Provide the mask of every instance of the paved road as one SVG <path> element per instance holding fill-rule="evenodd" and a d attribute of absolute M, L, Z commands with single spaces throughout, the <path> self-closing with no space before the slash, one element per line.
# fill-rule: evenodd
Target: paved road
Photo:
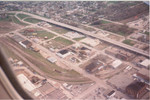
<path fill-rule="evenodd" d="M 63 27 L 73 30 L 79 32 L 88 36 L 92 36 L 91 37 L 99 39 L 112 44 L 126 49 L 142 55 L 148 57 L 149 57 L 149 54 L 143 50 L 133 47 L 117 41 L 110 39 L 106 37 L 101 37 L 95 34 L 94 35 L 92 34 L 88 31 L 86 31 L 82 29 L 72 26 L 68 25 L 63 23 L 57 22 L 53 20 L 38 16 L 30 13 L 22 12 L 21 11 L 16 13 L 21 13 L 29 15 L 35 18 L 41 19 L 41 20 L 49 22 Z"/>

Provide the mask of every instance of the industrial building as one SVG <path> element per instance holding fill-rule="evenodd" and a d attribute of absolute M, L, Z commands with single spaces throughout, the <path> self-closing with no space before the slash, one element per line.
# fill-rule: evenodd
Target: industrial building
<path fill-rule="evenodd" d="M 57 61 L 57 59 L 53 57 L 48 57 L 47 60 L 52 63 L 58 62 Z"/>
<path fill-rule="evenodd" d="M 125 61 L 129 61 L 133 59 L 135 56 L 134 54 L 129 52 L 122 49 L 112 47 L 107 49 L 106 48 L 105 53 L 106 53 L 113 56 L 117 58 Z"/>
<path fill-rule="evenodd" d="M 62 58 L 64 58 L 70 55 L 71 53 L 69 50 L 65 49 L 66 50 L 62 50 L 56 53 L 56 55 L 57 55 Z"/>
<path fill-rule="evenodd" d="M 145 83 L 141 82 L 134 82 L 132 83 L 126 87 L 126 93 L 135 99 L 139 99 L 143 97 L 148 91 L 146 88 L 147 88 L 147 85 Z"/>
<path fill-rule="evenodd" d="M 29 48 L 33 45 L 32 44 L 30 41 L 26 40 L 18 43 L 25 48 Z"/>
<path fill-rule="evenodd" d="M 139 62 L 138 66 L 148 68 L 150 67 L 150 60 L 148 59 L 143 60 L 140 64 Z"/>
<path fill-rule="evenodd" d="M 103 64 L 103 63 L 96 61 L 98 62 L 94 61 L 96 62 L 91 62 L 90 64 L 85 67 L 85 70 L 90 73 L 91 73 L 95 72 L 99 70 L 99 68 L 102 68 Z"/>
<path fill-rule="evenodd" d="M 133 77 L 137 79 L 138 81 L 143 82 L 146 84 L 150 85 L 150 78 L 147 76 L 140 73 L 135 73 L 137 74 L 133 74 Z"/>

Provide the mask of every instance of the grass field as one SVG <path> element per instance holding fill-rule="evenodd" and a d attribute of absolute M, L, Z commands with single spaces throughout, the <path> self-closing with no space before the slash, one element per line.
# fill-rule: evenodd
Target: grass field
<path fill-rule="evenodd" d="M 144 32 L 144 34 L 149 35 L 150 33 L 150 32 L 146 32 L 148 31 Z"/>
<path fill-rule="evenodd" d="M 28 25 L 28 24 L 21 22 L 14 16 L 11 18 L 14 23 L 25 26 Z"/>
<path fill-rule="evenodd" d="M 17 16 L 21 19 L 23 19 L 27 17 L 31 17 L 29 15 L 23 14 L 17 14 Z"/>
<path fill-rule="evenodd" d="M 52 27 L 50 29 L 55 32 L 60 34 L 64 34 L 70 31 L 70 30 L 65 28 L 54 25 L 52 25 Z"/>
<path fill-rule="evenodd" d="M 55 41 L 60 43 L 66 46 L 71 45 L 75 42 L 73 42 L 71 41 L 61 37 L 58 37 L 54 39 Z"/>
<path fill-rule="evenodd" d="M 127 39 L 122 42 L 128 45 L 132 46 L 136 43 L 134 41 Z"/>
<path fill-rule="evenodd" d="M 38 37 L 44 38 L 46 35 L 48 39 L 52 38 L 57 35 L 54 34 L 46 31 L 38 31 L 36 32 Z"/>
<path fill-rule="evenodd" d="M 87 26 L 81 25 L 78 27 L 81 28 L 87 31 L 95 31 L 95 29 Z"/>
<path fill-rule="evenodd" d="M 79 41 L 85 38 L 86 37 L 83 37 L 79 38 L 74 38 L 73 40 Z"/>
<path fill-rule="evenodd" d="M 13 22 L 17 24 L 25 26 L 28 25 L 28 24 L 21 22 L 14 16 L 8 16 L 8 17 L 1 19 L 0 17 L 0 21 L 4 21 Z"/>
<path fill-rule="evenodd" d="M 26 36 L 34 36 L 32 35 L 39 37 L 44 38 L 46 35 L 47 39 L 48 39 L 52 38 L 57 35 L 54 35 L 56 34 L 51 33 L 41 29 L 42 28 L 28 28 L 23 30 L 20 32 L 20 33 Z M 29 30 L 27 29 L 32 30 L 34 30 L 34 32 L 30 32 L 24 33 L 25 30 Z M 34 33 L 38 33 L 35 35 L 34 34 Z"/>
<path fill-rule="evenodd" d="M 32 23 L 37 23 L 42 21 L 42 20 L 34 18 L 28 18 L 23 21 L 26 21 Z"/>
<path fill-rule="evenodd" d="M 100 20 L 102 24 L 104 24 L 111 23 L 111 22 L 104 20 Z"/>

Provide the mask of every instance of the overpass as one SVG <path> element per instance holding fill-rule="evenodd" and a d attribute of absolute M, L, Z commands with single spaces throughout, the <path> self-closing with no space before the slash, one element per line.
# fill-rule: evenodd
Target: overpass
<path fill-rule="evenodd" d="M 40 19 L 47 22 L 60 26 L 66 28 L 70 29 L 74 31 L 76 31 L 85 35 L 88 36 L 101 40 L 106 42 L 120 47 L 136 53 L 139 54 L 143 55 L 144 56 L 149 57 L 149 54 L 143 50 L 136 48 L 120 42 L 116 41 L 106 37 L 100 37 L 100 36 L 96 34 L 92 34 L 88 31 L 82 29 L 69 25 L 59 22 L 57 22 L 53 20 L 45 18 L 40 16 L 25 12 L 19 11 L 12 11 L 10 12 L 21 13 L 26 14 L 38 19 Z"/>

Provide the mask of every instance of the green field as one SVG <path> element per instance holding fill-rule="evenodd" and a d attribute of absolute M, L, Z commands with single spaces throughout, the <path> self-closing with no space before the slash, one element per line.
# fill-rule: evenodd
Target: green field
<path fill-rule="evenodd" d="M 128 45 L 132 46 L 136 43 L 134 41 L 127 39 L 122 42 Z"/>
<path fill-rule="evenodd" d="M 54 34 L 46 31 L 38 31 L 36 32 L 38 37 L 40 37 L 44 38 L 46 35 L 48 38 L 48 39 L 52 38 L 57 35 Z"/>
<path fill-rule="evenodd" d="M 7 21 L 11 22 L 12 20 L 10 16 L 5 17 L 7 18 L 0 18 L 0 21 Z"/>
<path fill-rule="evenodd" d="M 28 25 L 28 24 L 21 22 L 14 16 L 11 18 L 14 23 L 25 26 Z"/>
<path fill-rule="evenodd" d="M 57 42 L 58 42 L 66 46 L 73 44 L 74 42 L 71 41 L 61 37 L 58 37 L 53 40 Z"/>
<path fill-rule="evenodd" d="M 148 31 L 144 32 L 144 34 L 149 35 L 150 33 L 150 32 L 146 32 Z"/>
<path fill-rule="evenodd" d="M 44 38 L 46 35 L 47 39 L 53 38 L 53 37 L 57 35 L 54 34 L 41 29 L 31 28 L 27 28 L 30 29 L 35 30 L 35 32 L 30 32 L 26 33 L 22 32 L 20 33 L 26 36 L 35 36 L 39 37 Z M 35 35 L 34 34 L 34 33 L 38 33 Z"/>
<path fill-rule="evenodd" d="M 83 37 L 79 38 L 74 38 L 73 40 L 79 41 L 85 38 L 86 37 Z"/>
<path fill-rule="evenodd" d="M 34 18 L 28 18 L 23 21 L 26 21 L 32 23 L 37 23 L 42 21 L 42 20 Z"/>
<path fill-rule="evenodd" d="M 17 24 L 25 26 L 28 25 L 28 24 L 21 22 L 14 16 L 8 16 L 5 18 L 0 18 L 0 21 L 4 21 L 13 22 Z"/>
<path fill-rule="evenodd" d="M 111 23 L 111 22 L 104 20 L 100 20 L 102 24 L 104 24 Z"/>
<path fill-rule="evenodd" d="M 70 30 L 65 28 L 54 25 L 52 25 L 52 27 L 50 29 L 55 32 L 60 34 L 64 34 L 70 31 Z"/>
<path fill-rule="evenodd" d="M 87 31 L 95 31 L 95 29 L 87 26 L 81 25 L 78 26 L 78 27 L 83 29 Z"/>
<path fill-rule="evenodd" d="M 27 17 L 31 17 L 29 15 L 23 14 L 17 14 L 17 16 L 21 19 L 23 19 Z"/>

